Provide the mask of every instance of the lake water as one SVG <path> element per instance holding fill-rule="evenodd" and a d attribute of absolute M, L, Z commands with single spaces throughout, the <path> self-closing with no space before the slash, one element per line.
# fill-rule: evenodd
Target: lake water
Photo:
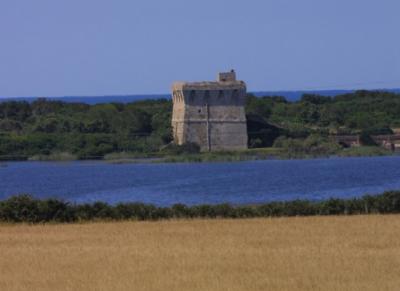
<path fill-rule="evenodd" d="M 65 163 L 47 162 L 11 162 L 0 165 L 0 200 L 21 193 L 29 193 L 39 198 L 55 197 L 79 203 L 85 202 L 102 201 L 110 203 L 137 201 L 164 206 L 180 203 L 191 205 L 204 203 L 211 204 L 220 203 L 247 204 L 281 200 L 304 199 L 319 200 L 331 197 L 343 198 L 360 196 L 366 193 L 375 194 L 388 190 L 400 189 L 400 156 L 391 157 L 314 159 L 310 160 L 275 160 L 228 163 L 133 164 L 111 164 L 104 162 L 69 162 Z"/>

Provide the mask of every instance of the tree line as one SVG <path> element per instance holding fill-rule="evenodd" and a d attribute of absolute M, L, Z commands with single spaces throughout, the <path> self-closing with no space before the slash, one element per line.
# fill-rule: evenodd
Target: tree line
<path fill-rule="evenodd" d="M 97 202 L 90 204 L 75 204 L 56 199 L 35 199 L 31 196 L 27 195 L 14 196 L 0 202 L 0 221 L 10 223 L 38 223 L 53 222 L 66 223 L 103 220 L 117 221 L 122 220 L 158 220 L 165 219 L 226 218 L 234 219 L 239 218 L 308 216 L 325 215 L 348 215 L 371 214 L 391 214 L 400 213 L 400 191 L 389 191 L 379 195 L 366 195 L 360 198 L 344 199 L 330 199 L 322 201 L 297 200 L 291 201 L 273 202 L 247 206 L 233 206 L 229 204 L 205 205 L 187 206 L 183 204 L 176 204 L 170 207 L 159 207 L 154 205 L 141 203 L 121 203 L 114 205 L 101 202 Z"/>
<path fill-rule="evenodd" d="M 82 103 L 70 103 L 40 99 L 30 103 L 23 101 L 8 101 L 0 103 L 0 155 L 4 160 L 8 157 L 20 159 L 38 155 L 46 155 L 65 152 L 75 155 L 80 159 L 101 158 L 108 153 L 119 152 L 152 153 L 157 152 L 172 141 L 171 126 L 172 104 L 170 99 L 148 100 L 124 104 L 120 103 L 113 103 L 90 105 Z M 353 93 L 330 97 L 305 93 L 299 101 L 290 102 L 281 96 L 267 96 L 258 98 L 248 93 L 246 104 L 247 123 L 249 136 L 249 146 L 253 148 L 271 146 L 276 142 L 282 144 L 295 144 L 282 139 L 302 141 L 317 135 L 325 144 L 330 134 L 391 134 L 393 128 L 400 127 L 400 94 L 378 91 L 357 91 Z M 324 145 L 330 149 L 334 146 Z"/>

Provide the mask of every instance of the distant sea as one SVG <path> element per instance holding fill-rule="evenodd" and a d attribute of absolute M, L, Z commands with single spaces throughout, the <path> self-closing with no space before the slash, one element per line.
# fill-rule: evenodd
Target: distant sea
<path fill-rule="evenodd" d="M 163 98 L 169 99 L 172 96 L 169 94 L 158 94 L 148 95 L 142 94 L 144 95 L 132 95 L 88 96 L 66 96 L 62 97 L 40 96 L 41 98 L 45 98 L 49 100 L 54 100 L 59 101 L 92 104 L 108 103 L 112 102 L 121 103 L 128 103 L 143 100 L 153 100 Z M 354 92 L 356 90 L 316 90 L 312 91 L 266 91 L 250 92 L 259 97 L 266 96 L 284 96 L 287 100 L 292 101 L 296 101 L 300 99 L 303 94 L 318 94 L 324 96 L 335 96 Z M 0 102 L 9 101 L 11 100 L 16 101 L 24 101 L 31 102 L 35 101 L 39 97 L 12 97 L 14 98 L 4 97 L 0 96 Z M 396 89 L 378 89 L 374 90 L 400 93 L 400 88 Z"/>

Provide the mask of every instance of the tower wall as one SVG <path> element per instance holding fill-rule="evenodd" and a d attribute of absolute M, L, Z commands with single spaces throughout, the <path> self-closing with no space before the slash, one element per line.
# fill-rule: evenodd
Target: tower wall
<path fill-rule="evenodd" d="M 172 123 L 174 139 L 175 143 L 182 144 L 189 142 L 198 144 L 202 151 L 241 150 L 247 148 L 247 127 L 244 107 L 246 91 L 246 86 L 244 82 L 235 80 L 231 77 L 230 81 L 209 82 L 187 83 L 175 83 L 173 86 L 173 114 Z"/>

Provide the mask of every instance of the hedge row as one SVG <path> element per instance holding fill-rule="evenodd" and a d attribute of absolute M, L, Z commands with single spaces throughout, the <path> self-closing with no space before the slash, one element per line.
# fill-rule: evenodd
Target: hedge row
<path fill-rule="evenodd" d="M 373 213 L 380 214 L 400 213 L 400 191 L 389 191 L 376 196 L 366 195 L 360 198 L 346 199 L 331 199 L 323 201 L 315 201 L 299 200 L 284 202 L 273 202 L 249 206 L 233 206 L 229 204 L 186 206 L 182 204 L 177 204 L 170 207 L 158 207 L 153 205 L 140 203 L 122 203 L 115 205 L 111 205 L 101 202 L 90 204 L 74 204 L 56 199 L 35 199 L 29 195 L 14 196 L 6 200 L 0 201 L 0 222 L 25 222 L 30 223 L 53 222 L 72 222 L 102 220 L 154 220 L 178 218 L 243 218 L 266 217 L 299 216 L 369 214 Z"/>

